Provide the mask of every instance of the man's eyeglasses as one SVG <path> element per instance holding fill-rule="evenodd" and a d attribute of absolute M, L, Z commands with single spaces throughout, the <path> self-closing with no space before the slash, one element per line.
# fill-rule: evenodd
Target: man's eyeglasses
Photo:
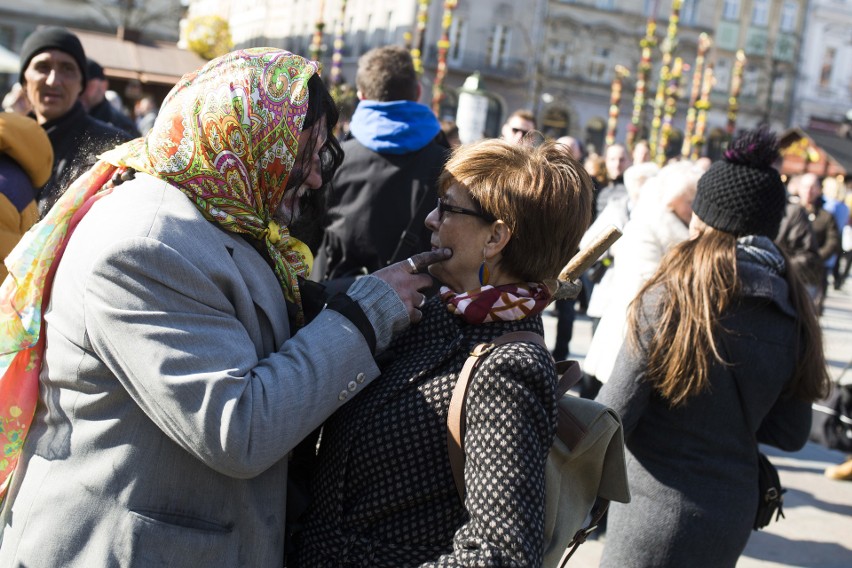
<path fill-rule="evenodd" d="M 437 207 L 439 214 L 439 219 L 442 221 L 446 212 L 450 212 L 460 214 L 472 216 L 480 218 L 488 222 L 493 222 L 497 220 L 491 215 L 487 213 L 465 208 L 455 206 L 444 203 L 441 198 L 438 198 L 437 203 Z"/>

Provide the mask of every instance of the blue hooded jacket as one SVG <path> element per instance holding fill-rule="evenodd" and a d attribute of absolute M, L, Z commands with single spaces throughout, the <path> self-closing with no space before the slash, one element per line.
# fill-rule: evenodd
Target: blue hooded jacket
<path fill-rule="evenodd" d="M 405 154 L 419 150 L 433 140 L 440 130 L 440 124 L 430 109 L 424 105 L 413 101 L 400 101 L 382 102 L 370 100 L 361 100 L 358 105 L 350 122 L 350 131 L 355 139 L 370 150 L 383 154 Z"/>

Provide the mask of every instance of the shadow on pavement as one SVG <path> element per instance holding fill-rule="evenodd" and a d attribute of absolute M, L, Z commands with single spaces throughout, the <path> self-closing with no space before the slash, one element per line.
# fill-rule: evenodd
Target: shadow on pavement
<path fill-rule="evenodd" d="M 812 493 L 789 487 L 784 496 L 784 510 L 798 507 L 807 506 L 816 508 L 823 512 L 834 513 L 840 515 L 852 517 L 852 505 L 848 505 L 823 501 L 814 497 Z"/>
<path fill-rule="evenodd" d="M 780 464 L 775 463 L 775 467 L 780 471 L 802 472 L 815 473 L 821 475 L 824 473 L 825 467 L 821 465 L 792 464 L 788 463 Z"/>
<path fill-rule="evenodd" d="M 791 540 L 768 532 L 755 532 L 752 536 L 742 558 L 749 558 L 774 562 L 784 565 L 805 568 L 848 568 L 850 551 L 839 544 L 804 540 Z"/>

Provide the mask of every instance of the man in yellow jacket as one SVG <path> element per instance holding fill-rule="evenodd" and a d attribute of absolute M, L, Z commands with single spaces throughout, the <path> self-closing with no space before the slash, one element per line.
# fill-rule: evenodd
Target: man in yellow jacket
<path fill-rule="evenodd" d="M 31 118 L 13 113 L 0 113 L 0 258 L 4 259 L 24 234 L 38 220 L 38 209 L 35 201 L 36 191 L 48 181 L 51 175 L 53 160 L 53 150 L 46 132 Z M 0 264 L 0 279 L 5 279 L 7 272 L 5 265 Z"/>

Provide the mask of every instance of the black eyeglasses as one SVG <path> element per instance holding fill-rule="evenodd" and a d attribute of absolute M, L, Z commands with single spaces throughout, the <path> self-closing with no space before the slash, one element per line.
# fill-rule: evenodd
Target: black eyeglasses
<path fill-rule="evenodd" d="M 512 132 L 516 135 L 520 133 L 523 136 L 527 135 L 530 131 L 519 128 L 511 127 Z"/>
<path fill-rule="evenodd" d="M 491 215 L 487 213 L 465 208 L 455 206 L 444 203 L 441 198 L 438 198 L 437 203 L 437 208 L 439 212 L 439 219 L 443 220 L 445 212 L 450 212 L 477 217 L 489 222 L 493 222 L 497 220 Z"/>

